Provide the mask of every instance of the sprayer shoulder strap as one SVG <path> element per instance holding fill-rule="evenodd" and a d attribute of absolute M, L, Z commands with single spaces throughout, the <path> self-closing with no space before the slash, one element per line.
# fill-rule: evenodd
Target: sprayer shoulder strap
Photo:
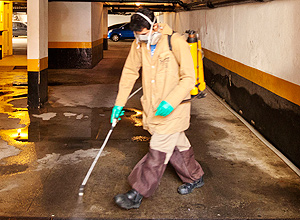
<path fill-rule="evenodd" d="M 173 30 L 172 34 L 168 35 L 168 43 L 170 51 L 173 51 L 173 49 L 171 41 L 175 42 L 174 41 L 174 39 L 180 38 L 180 37 L 184 38 L 184 35 L 182 35 L 174 31 Z"/>
<path fill-rule="evenodd" d="M 171 40 L 172 37 L 175 32 L 174 30 L 171 35 L 168 35 L 168 42 L 170 51 L 172 51 L 172 47 Z"/>
<path fill-rule="evenodd" d="M 172 40 L 174 44 L 174 40 L 183 36 L 179 34 L 174 31 L 173 32 L 171 35 L 168 35 L 168 42 L 170 51 L 173 53 L 176 60 L 179 65 L 180 63 L 178 59 L 179 57 L 177 56 L 180 56 L 173 51 L 172 42 L 171 44 Z"/>

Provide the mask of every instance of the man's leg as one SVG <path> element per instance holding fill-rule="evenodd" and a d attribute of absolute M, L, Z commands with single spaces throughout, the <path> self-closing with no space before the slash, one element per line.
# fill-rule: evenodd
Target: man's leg
<path fill-rule="evenodd" d="M 177 173 L 181 179 L 185 184 L 184 184 L 178 188 L 178 192 L 181 194 L 187 194 L 192 192 L 194 188 L 198 188 L 204 185 L 203 178 L 204 173 L 201 166 L 200 165 L 195 159 L 193 150 L 187 138 L 184 133 L 185 132 L 181 132 L 179 136 L 178 141 L 175 148 L 173 153 L 170 159 L 170 162 L 175 169 Z"/>
<path fill-rule="evenodd" d="M 155 150 L 154 150 L 150 148 L 148 153 L 142 158 L 134 168 L 128 178 L 129 183 L 132 187 L 134 189 L 137 191 L 146 198 L 151 196 L 157 188 L 161 179 L 162 176 L 166 168 L 166 164 L 164 164 L 165 159 L 166 157 L 166 153 Z"/>
<path fill-rule="evenodd" d="M 178 139 L 179 133 L 177 133 L 170 135 L 163 135 L 154 133 L 151 138 L 150 143 L 150 147 L 149 151 L 136 165 L 132 171 L 128 178 L 129 183 L 132 187 L 132 190 L 131 190 L 125 194 L 120 194 L 115 197 L 115 202 L 121 207 L 127 209 L 134 208 L 138 208 L 140 204 L 143 197 L 150 197 L 154 193 L 157 188 L 159 184 L 168 162 L 173 152 Z"/>
<path fill-rule="evenodd" d="M 180 133 L 177 133 L 169 135 L 165 135 L 154 133 L 151 138 L 150 142 L 150 146 L 149 153 L 145 155 L 143 159 L 136 165 L 131 173 L 128 178 L 129 182 L 133 189 L 137 190 L 141 194 L 145 197 L 150 197 L 154 192 L 158 186 L 161 178 L 164 172 L 170 158 L 173 152 L 175 147 Z"/>

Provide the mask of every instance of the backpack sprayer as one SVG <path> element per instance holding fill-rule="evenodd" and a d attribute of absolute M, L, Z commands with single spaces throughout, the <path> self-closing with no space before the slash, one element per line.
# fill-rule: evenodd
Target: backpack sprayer
<path fill-rule="evenodd" d="M 188 36 L 187 41 L 191 49 L 190 51 L 193 59 L 195 74 L 195 79 L 196 79 L 194 88 L 190 91 L 191 97 L 192 98 L 184 100 L 180 103 L 184 103 L 189 102 L 196 98 L 200 99 L 206 97 L 207 94 L 203 92 L 206 88 L 206 84 L 204 80 L 204 71 L 202 57 L 203 59 L 202 52 L 201 41 L 199 40 L 198 39 L 197 35 L 194 30 L 188 30 L 184 33 L 188 33 Z M 168 39 L 169 43 L 169 47 L 172 52 L 171 37 L 173 35 L 169 35 Z"/>
<path fill-rule="evenodd" d="M 202 57 L 202 53 L 201 42 L 197 37 L 194 30 L 188 30 L 185 32 L 189 34 L 188 35 L 187 41 L 190 46 L 194 65 L 196 82 L 195 83 L 195 87 L 191 90 L 190 94 L 193 96 L 199 96 L 200 93 L 202 97 L 203 93 L 206 87 L 206 84 L 204 80 L 204 74 Z"/>

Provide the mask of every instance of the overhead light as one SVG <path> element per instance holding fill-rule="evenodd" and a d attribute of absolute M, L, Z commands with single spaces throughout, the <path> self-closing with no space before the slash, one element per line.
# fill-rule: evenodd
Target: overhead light
<path fill-rule="evenodd" d="M 136 3 L 134 4 L 139 7 L 139 6 L 142 4 L 138 2 Z"/>

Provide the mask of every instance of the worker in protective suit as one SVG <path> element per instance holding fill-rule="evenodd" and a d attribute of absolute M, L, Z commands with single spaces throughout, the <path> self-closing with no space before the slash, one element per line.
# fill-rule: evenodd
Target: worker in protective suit
<path fill-rule="evenodd" d="M 131 18 L 130 27 L 134 31 L 136 38 L 131 47 L 128 57 L 124 66 L 119 85 L 119 89 L 111 117 L 111 122 L 122 114 L 122 109 L 136 81 L 139 77 L 139 71 L 142 66 L 142 78 L 143 94 L 141 101 L 143 108 L 143 128 L 151 132 L 151 136 L 149 152 L 137 163 L 128 178 L 129 183 L 132 189 L 126 193 L 115 196 L 115 203 L 123 209 L 139 208 L 143 197 L 147 198 L 151 196 L 157 188 L 168 163 L 170 162 L 183 182 L 184 184 L 178 187 L 179 194 L 187 194 L 192 192 L 196 188 L 203 186 L 203 171 L 200 165 L 194 158 L 193 150 L 184 132 L 189 127 L 191 102 L 182 103 L 182 101 L 190 98 L 190 92 L 193 88 L 195 83 L 195 72 L 192 58 L 189 46 L 185 40 L 178 34 L 172 34 L 173 30 L 166 24 L 158 24 L 153 12 L 147 9 L 139 9 Z M 171 41 L 172 51 L 170 50 L 168 40 L 168 35 L 172 35 Z"/>

